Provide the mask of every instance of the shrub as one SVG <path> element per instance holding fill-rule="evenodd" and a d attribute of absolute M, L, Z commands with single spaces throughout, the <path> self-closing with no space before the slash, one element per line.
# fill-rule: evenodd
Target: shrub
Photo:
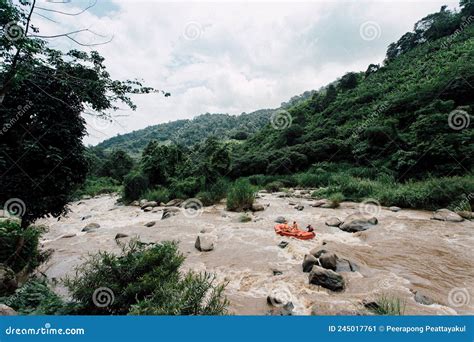
<path fill-rule="evenodd" d="M 340 204 L 344 199 L 344 195 L 341 193 L 335 193 L 329 197 L 329 199 L 331 203 L 331 207 L 333 208 L 337 208 L 341 205 Z"/>
<path fill-rule="evenodd" d="M 41 235 L 45 230 L 43 227 L 31 226 L 25 228 L 21 228 L 20 223 L 12 220 L 7 220 L 3 221 L 0 221 L 0 263 L 7 265 L 9 267 L 16 273 L 23 271 L 31 272 L 38 266 L 47 259 L 47 253 L 43 253 L 39 251 L 39 239 Z"/>
<path fill-rule="evenodd" d="M 60 297 L 51 290 L 45 280 L 42 280 L 33 278 L 28 281 L 22 286 L 16 290 L 14 294 L 9 297 L 0 298 L 0 302 L 4 303 L 23 315 L 42 315 L 65 314 L 69 313 L 67 306 Z"/>
<path fill-rule="evenodd" d="M 255 198 L 255 188 L 247 181 L 249 180 L 242 179 L 235 181 L 235 182 L 230 189 L 227 196 L 227 209 L 231 211 L 242 211 L 251 209 L 253 203 Z"/>
<path fill-rule="evenodd" d="M 137 171 L 133 171 L 127 175 L 124 179 L 123 194 L 123 198 L 127 201 L 131 201 L 140 199 L 140 197 L 148 190 L 149 182 L 147 176 L 142 173 Z"/>
<path fill-rule="evenodd" d="M 243 214 L 239 216 L 239 222 L 244 223 L 251 221 L 252 219 L 249 215 L 245 214 Z"/>
<path fill-rule="evenodd" d="M 274 181 L 272 182 L 267 184 L 265 187 L 266 190 L 272 192 L 276 192 L 280 191 L 280 189 L 284 187 L 284 184 L 282 182 L 278 181 Z"/>
<path fill-rule="evenodd" d="M 227 301 L 223 293 L 224 285 L 215 285 L 213 276 L 206 274 L 197 274 L 193 273 L 181 274 L 179 269 L 185 258 L 177 249 L 177 244 L 173 242 L 164 242 L 160 244 L 145 244 L 133 239 L 128 245 L 123 245 L 121 255 L 115 255 L 108 252 L 100 252 L 92 256 L 83 264 L 76 269 L 75 277 L 65 279 L 65 283 L 76 305 L 76 313 L 93 315 L 118 314 L 203 315 L 216 315 L 226 313 Z M 94 298 L 94 293 L 97 289 L 107 287 L 104 294 L 108 294 L 108 306 L 100 308 L 93 303 L 100 297 Z"/>
<path fill-rule="evenodd" d="M 203 179 L 199 177 L 188 177 L 184 179 L 178 179 L 174 178 L 171 183 L 169 187 L 170 193 L 173 198 L 190 198 L 195 196 L 200 190 L 203 186 Z"/>
<path fill-rule="evenodd" d="M 107 193 L 112 193 L 120 191 L 120 183 L 113 179 L 109 177 L 90 177 L 92 178 L 87 178 L 85 182 L 80 189 L 76 191 L 73 197 L 77 199 L 85 195 L 94 196 Z"/>
<path fill-rule="evenodd" d="M 214 204 L 219 202 L 226 197 L 229 186 L 229 182 L 225 179 L 219 179 L 216 183 L 209 187 L 210 188 L 206 191 L 201 192 L 196 196 L 205 206 Z"/>
<path fill-rule="evenodd" d="M 166 188 L 158 186 L 155 189 L 146 191 L 143 195 L 143 197 L 150 201 L 155 201 L 158 203 L 164 202 L 164 203 L 168 202 L 171 198 L 170 199 L 170 194 L 168 190 Z"/>

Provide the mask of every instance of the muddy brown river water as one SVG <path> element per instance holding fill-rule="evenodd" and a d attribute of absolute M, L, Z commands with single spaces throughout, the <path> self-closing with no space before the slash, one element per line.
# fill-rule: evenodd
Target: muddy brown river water
<path fill-rule="evenodd" d="M 50 278 L 59 279 L 74 272 L 74 266 L 78 265 L 86 255 L 100 250 L 120 251 L 114 238 L 117 233 L 129 234 L 123 241 L 135 236 L 146 242 L 157 242 L 167 240 L 178 240 L 181 252 L 187 257 L 182 270 L 206 271 L 215 273 L 218 280 L 228 282 L 226 293 L 230 301 L 230 312 L 239 315 L 265 315 L 270 308 L 265 299 L 271 293 L 292 301 L 295 314 L 343 314 L 364 312 L 361 301 L 375 299 L 381 295 L 400 297 L 405 303 L 405 314 L 438 315 L 474 314 L 474 221 L 456 223 L 431 220 L 432 212 L 404 209 L 395 213 L 383 207 L 376 215 L 379 223 L 368 230 L 357 233 L 348 233 L 324 224 L 329 217 L 337 217 L 341 220 L 359 210 L 359 204 L 346 202 L 336 209 L 312 208 L 309 199 L 279 198 L 273 194 L 261 194 L 257 202 L 269 206 L 265 210 L 252 215 L 252 222 L 239 223 L 239 213 L 226 212 L 224 204 L 204 208 L 203 214 L 192 219 L 181 213 L 161 221 L 162 212 L 144 212 L 138 207 L 117 205 L 117 196 L 107 195 L 71 203 L 71 212 L 67 218 L 41 220 L 51 229 L 42 239 L 43 248 L 55 250 L 49 262 L 41 269 Z M 321 247 L 357 264 L 360 269 L 356 272 L 343 272 L 348 287 L 340 294 L 308 283 L 308 274 L 302 272 L 301 264 L 305 254 L 314 247 Z M 279 216 L 296 221 L 303 227 L 310 223 L 315 229 L 316 237 L 308 242 L 279 236 L 274 233 L 274 219 Z M 215 249 L 210 252 L 199 252 L 194 246 L 197 235 L 204 229 L 216 238 Z M 423 305 L 414 300 L 413 291 L 418 291 L 434 300 L 435 304 Z M 84 226 L 92 222 L 100 224 L 100 228 L 93 232 L 80 232 Z M 297 211 L 288 201 L 300 203 L 305 207 L 303 211 Z M 277 247 L 281 241 L 289 242 L 286 248 Z M 153 227 L 143 226 L 150 221 L 157 221 Z M 57 291 L 64 294 L 64 289 L 58 287 Z M 275 276 L 273 270 L 277 270 L 282 273 Z"/>

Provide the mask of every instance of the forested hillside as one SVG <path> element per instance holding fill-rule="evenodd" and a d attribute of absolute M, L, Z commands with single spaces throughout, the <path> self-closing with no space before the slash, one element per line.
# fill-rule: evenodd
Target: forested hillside
<path fill-rule="evenodd" d="M 207 113 L 196 117 L 191 120 L 179 120 L 148 127 L 147 128 L 111 138 L 99 144 L 97 147 L 109 151 L 116 149 L 121 149 L 135 155 L 140 154 L 149 142 L 155 140 L 161 143 L 172 143 L 187 146 L 191 146 L 204 140 L 208 137 L 213 136 L 225 140 L 229 139 L 244 140 L 250 135 L 261 129 L 269 123 L 271 114 L 274 110 L 266 109 L 262 109 L 248 114 L 244 113 L 238 116 L 234 116 L 226 114 L 211 114 Z"/>
<path fill-rule="evenodd" d="M 365 73 L 349 73 L 336 83 L 313 95 L 311 99 L 291 108 L 281 116 L 289 123 L 281 131 L 269 126 L 239 147 L 234 155 L 233 168 L 235 176 L 258 174 L 288 174 L 304 170 L 318 162 L 348 163 L 352 165 L 374 168 L 379 172 L 393 175 L 396 179 L 421 178 L 431 174 L 440 176 L 470 173 L 473 163 L 473 131 L 469 127 L 474 101 L 474 30 L 471 18 L 443 10 L 416 23 L 414 32 L 405 34 L 397 43 L 390 45 L 384 66 L 370 65 Z"/>

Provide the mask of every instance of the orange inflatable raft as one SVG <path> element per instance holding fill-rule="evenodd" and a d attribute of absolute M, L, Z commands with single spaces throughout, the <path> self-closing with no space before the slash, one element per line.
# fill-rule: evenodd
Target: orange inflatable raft
<path fill-rule="evenodd" d="M 285 236 L 293 237 L 304 240 L 308 240 L 314 238 L 316 233 L 312 232 L 308 232 L 301 230 L 294 226 L 291 226 L 286 223 L 282 223 L 284 224 L 276 224 L 274 228 L 276 233 L 280 235 Z"/>

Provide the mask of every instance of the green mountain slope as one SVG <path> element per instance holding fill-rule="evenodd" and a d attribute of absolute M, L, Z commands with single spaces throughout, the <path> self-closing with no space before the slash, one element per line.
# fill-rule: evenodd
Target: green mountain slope
<path fill-rule="evenodd" d="M 474 19 L 465 24 L 466 16 L 443 10 L 424 19 L 415 25 L 415 33 L 406 34 L 398 42 L 391 45 L 387 54 L 387 59 L 382 67 L 371 65 L 365 73 L 350 73 L 305 101 L 288 109 L 285 119 L 289 124 L 279 131 L 270 125 L 238 147 L 233 159 L 233 175 L 238 176 L 257 174 L 288 174 L 304 170 L 319 162 L 347 163 L 376 170 L 381 173 L 393 175 L 396 179 L 419 178 L 429 176 L 464 175 L 471 172 L 474 159 L 474 134 L 471 122 L 474 102 Z M 444 33 L 436 26 L 438 36 L 426 38 L 436 24 L 444 28 L 438 21 L 447 21 L 449 26 Z M 424 31 L 417 31 L 416 27 L 430 19 L 430 26 Z M 433 16 L 439 19 L 433 21 Z"/>
<path fill-rule="evenodd" d="M 234 116 L 226 114 L 211 114 L 207 113 L 196 117 L 191 120 L 180 120 L 152 126 L 126 134 L 116 136 L 98 144 L 98 147 L 108 151 L 116 149 L 121 149 L 135 155 L 140 153 L 150 141 L 155 140 L 162 143 L 172 143 L 187 146 L 191 146 L 201 142 L 208 137 L 212 136 L 222 140 L 233 139 L 241 140 L 256 132 L 269 123 L 271 114 L 275 110 L 267 109 L 263 109 L 247 114 L 245 113 L 238 116 Z"/>

